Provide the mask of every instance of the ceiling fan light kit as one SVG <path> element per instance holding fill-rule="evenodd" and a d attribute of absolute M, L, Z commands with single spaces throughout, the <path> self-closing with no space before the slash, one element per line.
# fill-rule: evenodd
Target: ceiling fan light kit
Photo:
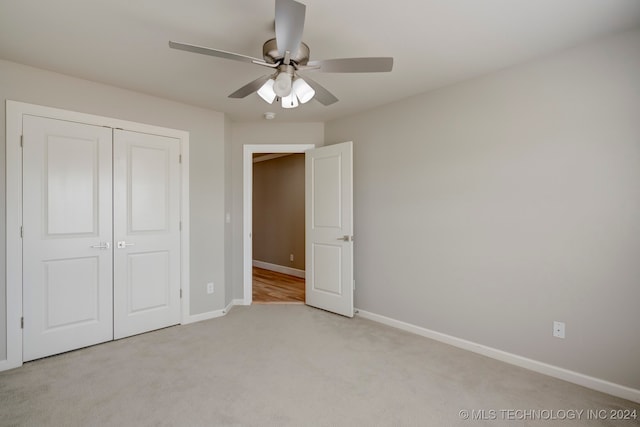
<path fill-rule="evenodd" d="M 256 93 L 266 102 L 271 105 L 276 98 L 281 99 L 281 104 L 283 108 L 294 108 L 311 100 L 315 94 L 315 90 L 303 79 L 296 76 L 291 84 L 291 77 L 281 72 L 275 79 L 271 78 L 264 83 Z M 286 83 L 281 81 L 286 79 Z"/>
<path fill-rule="evenodd" d="M 276 77 L 273 85 L 273 89 L 276 95 L 280 97 L 285 97 L 290 95 L 292 88 L 292 78 L 290 74 L 285 72 L 280 72 Z"/>
<path fill-rule="evenodd" d="M 281 98 L 281 102 L 282 108 L 289 109 L 298 107 L 299 103 L 297 98 L 294 93 L 290 93 L 290 95 Z"/>
<path fill-rule="evenodd" d="M 393 57 L 345 58 L 314 61 L 309 61 L 310 49 L 302 40 L 306 9 L 305 5 L 294 0 L 275 0 L 275 27 L 276 37 L 263 43 L 263 60 L 240 54 L 188 44 L 168 41 L 171 48 L 264 66 L 276 70 L 275 74 L 260 77 L 229 95 L 230 98 L 243 98 L 255 92 L 266 102 L 270 104 L 277 98 L 281 99 L 283 109 L 294 108 L 315 98 L 326 107 L 339 100 L 321 85 L 307 77 L 301 78 L 299 72 L 313 71 L 343 73 L 390 72 L 393 66 Z"/>
<path fill-rule="evenodd" d="M 277 95 L 276 94 L 273 88 L 275 80 L 269 79 L 264 84 L 257 92 L 257 93 L 263 100 L 269 104 L 272 104 Z"/>
<path fill-rule="evenodd" d="M 296 77 L 293 82 L 292 89 L 295 94 L 301 103 L 304 104 L 312 99 L 315 95 L 315 90 L 303 79 L 299 77 Z"/>

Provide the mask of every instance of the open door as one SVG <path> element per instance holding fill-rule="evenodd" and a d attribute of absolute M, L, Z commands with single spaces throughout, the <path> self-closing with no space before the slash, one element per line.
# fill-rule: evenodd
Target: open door
<path fill-rule="evenodd" d="M 353 317 L 353 200 L 352 141 L 305 151 L 306 250 L 306 304 L 349 317 Z"/>

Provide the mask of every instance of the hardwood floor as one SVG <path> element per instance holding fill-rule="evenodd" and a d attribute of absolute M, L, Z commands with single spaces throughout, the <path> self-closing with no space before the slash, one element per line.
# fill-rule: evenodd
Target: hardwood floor
<path fill-rule="evenodd" d="M 253 279 L 252 284 L 253 290 L 252 294 L 253 298 L 253 303 L 260 304 L 295 303 L 304 303 L 305 299 L 305 279 L 255 267 L 253 267 Z"/>

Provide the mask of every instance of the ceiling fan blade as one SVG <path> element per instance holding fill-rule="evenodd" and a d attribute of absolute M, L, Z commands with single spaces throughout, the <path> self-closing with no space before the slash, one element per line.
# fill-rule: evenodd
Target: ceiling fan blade
<path fill-rule="evenodd" d="M 315 94 L 314 98 L 321 103 L 326 106 L 330 105 L 338 101 L 338 98 L 337 98 L 325 88 L 321 85 L 305 75 L 306 76 L 301 77 L 315 90 Z"/>
<path fill-rule="evenodd" d="M 202 54 L 212 56 L 228 59 L 244 62 L 253 63 L 260 65 L 267 65 L 267 63 L 263 60 L 240 54 L 194 45 L 170 41 L 169 42 L 169 47 L 180 50 Z"/>
<path fill-rule="evenodd" d="M 304 27 L 306 5 L 292 0 L 276 0 L 275 7 L 275 23 L 276 41 L 279 53 L 284 57 L 286 51 L 289 51 L 291 57 L 296 57 L 301 43 Z"/>
<path fill-rule="evenodd" d="M 312 67 L 319 67 L 319 71 L 325 72 L 342 73 L 355 73 L 378 72 L 390 72 L 393 67 L 393 57 L 364 57 L 362 58 L 347 58 L 313 61 L 309 61 L 307 66 Z"/>
<path fill-rule="evenodd" d="M 243 98 L 260 89 L 265 82 L 271 78 L 271 75 L 265 75 L 247 84 L 234 92 L 227 97 L 232 98 Z"/>

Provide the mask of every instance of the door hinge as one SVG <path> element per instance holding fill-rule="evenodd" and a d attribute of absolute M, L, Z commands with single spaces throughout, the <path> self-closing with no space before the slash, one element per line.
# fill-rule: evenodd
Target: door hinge
<path fill-rule="evenodd" d="M 182 299 L 182 289 L 180 289 L 180 299 Z"/>
<path fill-rule="evenodd" d="M 357 281 L 353 280 L 353 288 L 354 292 L 356 288 L 356 282 Z"/>
<path fill-rule="evenodd" d="M 182 161 L 182 156 L 180 153 L 179 158 L 179 162 L 181 165 Z"/>
<path fill-rule="evenodd" d="M 20 325 L 21 329 L 24 329 L 24 317 L 21 317 L 21 322 L 20 320 L 21 327 Z"/>
<path fill-rule="evenodd" d="M 22 134 L 20 137 L 20 147 L 23 147 L 23 141 L 24 137 Z"/>
<path fill-rule="evenodd" d="M 23 231 L 23 226 L 20 226 L 20 237 L 23 238 L 24 230 Z"/>

